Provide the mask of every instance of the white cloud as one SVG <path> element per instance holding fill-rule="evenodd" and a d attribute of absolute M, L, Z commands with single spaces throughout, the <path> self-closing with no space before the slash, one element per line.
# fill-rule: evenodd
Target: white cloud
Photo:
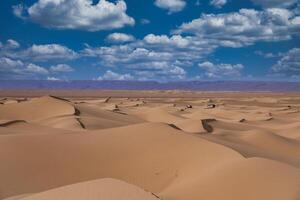
<path fill-rule="evenodd" d="M 15 60 L 10 58 L 4 57 L 0 57 L 0 78 L 2 79 L 9 78 L 7 79 L 14 78 L 28 78 L 32 77 L 41 76 L 45 75 L 49 73 L 48 70 L 42 67 L 32 63 L 29 63 L 27 64 L 19 60 Z"/>
<path fill-rule="evenodd" d="M 144 37 L 144 41 L 149 44 L 153 44 L 166 45 L 173 45 L 179 47 L 187 47 L 189 44 L 189 40 L 179 35 L 175 35 L 169 38 L 167 35 L 160 35 L 148 34 L 148 35 Z"/>
<path fill-rule="evenodd" d="M 25 69 L 26 71 L 31 73 L 38 74 L 48 74 L 48 70 L 35 64 L 30 63 L 30 65 L 29 63 Z"/>
<path fill-rule="evenodd" d="M 149 78 L 159 80 L 176 80 L 180 77 L 172 74 L 181 72 L 180 78 L 186 76 L 186 68 L 196 66 L 199 62 L 205 76 L 220 78 L 221 77 L 233 78 L 237 76 L 241 76 L 241 72 L 244 66 L 240 64 L 215 64 L 211 63 L 213 66 L 209 68 L 201 65 L 204 59 L 216 49 L 220 47 L 228 47 L 235 48 L 253 44 L 260 41 L 277 41 L 290 39 L 300 32 L 300 24 L 296 15 L 292 12 L 286 9 L 273 8 L 260 11 L 252 9 L 242 9 L 238 12 L 227 13 L 223 14 L 203 14 L 200 18 L 196 19 L 191 22 L 182 24 L 172 35 L 160 35 L 148 34 L 141 40 L 136 40 L 125 44 L 99 47 L 92 47 L 88 46 L 81 52 L 82 56 L 93 57 L 98 59 L 97 65 L 105 67 L 122 68 L 130 71 L 134 74 L 147 74 L 145 78 Z M 273 55 L 269 54 L 265 57 L 272 57 Z"/>
<path fill-rule="evenodd" d="M 108 41 L 114 43 L 120 43 L 131 42 L 135 40 L 134 36 L 128 34 L 120 33 L 111 33 L 113 34 L 109 34 L 106 39 Z"/>
<path fill-rule="evenodd" d="M 231 65 L 233 64 L 214 64 L 210 62 L 202 62 L 204 63 L 199 63 L 198 65 L 201 69 L 205 71 L 205 75 L 210 78 L 219 78 L 228 77 L 232 78 L 236 77 L 241 76 L 241 70 L 243 70 L 244 66 L 241 64 Z"/>
<path fill-rule="evenodd" d="M 187 51 L 179 50 L 177 51 L 170 43 L 164 44 L 156 43 L 160 46 L 154 46 L 153 49 L 147 47 L 148 43 L 143 41 L 138 41 L 125 45 L 121 45 L 117 46 L 92 48 L 90 47 L 86 48 L 82 53 L 87 56 L 97 57 L 99 61 L 98 65 L 105 67 L 124 68 L 131 71 L 135 74 L 148 74 L 144 77 L 137 76 L 137 79 L 141 79 L 146 80 L 150 79 L 163 80 L 176 80 L 184 78 L 187 72 L 182 67 L 188 67 L 194 64 L 189 61 L 192 60 L 197 60 L 194 58 L 199 58 L 199 52 L 195 52 L 188 49 Z M 166 47 L 165 49 L 160 48 L 163 46 L 170 46 L 170 48 Z"/>
<path fill-rule="evenodd" d="M 286 9 L 274 8 L 266 10 L 258 11 L 251 9 L 242 9 L 238 12 L 222 14 L 203 14 L 200 18 L 192 20 L 191 22 L 182 24 L 177 30 L 173 31 L 173 33 L 178 34 L 186 33 L 194 35 L 200 40 L 210 40 L 210 42 L 215 41 L 217 45 L 233 47 L 239 47 L 252 44 L 258 41 L 276 41 L 287 40 L 300 33 L 300 21 L 294 13 Z"/>
<path fill-rule="evenodd" d="M 109 70 L 105 72 L 103 76 L 98 77 L 97 80 L 121 80 L 119 81 L 128 80 L 132 80 L 135 78 L 132 75 L 128 74 L 122 74 L 116 73 L 112 71 Z"/>
<path fill-rule="evenodd" d="M 279 8 L 285 7 L 289 7 L 293 5 L 298 2 L 300 1 L 297 0 L 252 0 L 255 4 L 260 5 L 263 7 L 268 8 L 276 7 Z"/>
<path fill-rule="evenodd" d="M 260 51 L 255 51 L 255 54 L 261 56 L 265 58 L 274 58 L 279 56 L 281 54 L 279 53 L 280 54 L 269 53 L 271 52 L 267 53 Z"/>
<path fill-rule="evenodd" d="M 227 0 L 211 0 L 210 3 L 210 5 L 212 5 L 217 8 L 220 8 L 224 6 L 227 2 Z"/>
<path fill-rule="evenodd" d="M 13 69 L 18 68 L 24 66 L 24 63 L 22 61 L 18 60 L 13 60 L 9 58 L 5 57 L 1 57 L 0 60 L 0 64 L 1 68 Z"/>
<path fill-rule="evenodd" d="M 54 77 L 47 77 L 47 80 L 52 81 L 60 81 L 61 79 Z"/>
<path fill-rule="evenodd" d="M 93 48 L 87 48 L 82 52 L 87 56 L 97 57 L 102 61 L 101 65 L 108 67 L 114 67 L 118 65 L 128 65 L 133 63 L 137 63 L 153 61 L 159 61 L 163 62 L 164 61 L 169 60 L 174 56 L 169 53 L 165 52 L 160 52 L 149 50 L 143 47 L 144 46 L 138 47 L 134 47 L 130 45 L 122 45 L 118 46 L 105 47 Z"/>
<path fill-rule="evenodd" d="M 300 48 L 293 48 L 287 52 L 283 54 L 282 53 L 282 57 L 272 68 L 272 72 L 278 74 L 280 74 L 286 76 L 299 76 L 300 74 Z"/>
<path fill-rule="evenodd" d="M 14 13 L 17 16 L 23 19 L 27 19 L 34 22 L 39 24 L 45 27 L 59 29 L 73 29 L 91 31 L 110 30 L 114 29 L 121 28 L 127 25 L 134 25 L 135 22 L 133 18 L 130 17 L 126 14 L 127 6 L 124 0 L 120 0 L 115 3 L 105 0 L 101 0 L 94 6 L 92 0 L 39 0 L 28 8 L 21 5 L 17 5 L 13 7 Z"/>
<path fill-rule="evenodd" d="M 27 49 L 20 52 L 16 52 L 13 56 L 18 57 L 27 60 L 41 61 L 54 60 L 70 60 L 74 59 L 78 57 L 78 54 L 72 50 L 66 47 L 59 44 L 55 44 L 35 45 L 36 44 L 33 45 Z"/>
<path fill-rule="evenodd" d="M 63 64 L 54 65 L 49 68 L 49 70 L 46 68 L 39 65 L 33 63 L 11 58 L 5 57 L 0 57 L 0 79 L 14 79 L 14 78 L 18 79 L 39 78 L 47 78 L 47 75 L 51 75 L 55 74 L 55 75 L 67 72 L 70 72 L 74 70 L 69 65 Z"/>
<path fill-rule="evenodd" d="M 74 71 L 74 69 L 68 65 L 66 64 L 57 64 L 59 65 L 55 65 L 50 67 L 50 71 L 55 72 L 70 72 Z"/>
<path fill-rule="evenodd" d="M 170 14 L 181 11 L 185 8 L 186 4 L 187 3 L 183 0 L 155 0 L 155 5 L 160 8 L 168 10 L 169 15 Z"/>
<path fill-rule="evenodd" d="M 2 44 L 0 41 L 0 49 L 9 50 L 18 49 L 20 46 L 20 44 L 16 41 L 12 39 L 8 39 L 5 44 Z"/>
<path fill-rule="evenodd" d="M 13 11 L 14 15 L 20 18 L 25 20 L 27 18 L 23 15 L 25 15 L 25 10 L 26 12 L 27 7 L 23 6 L 25 5 L 19 4 L 14 6 L 13 7 Z"/>
<path fill-rule="evenodd" d="M 6 47 L 10 49 L 16 49 L 20 47 L 20 45 L 17 41 L 10 39 L 8 41 L 7 39 Z"/>
<path fill-rule="evenodd" d="M 166 81 L 173 80 L 182 80 L 186 78 L 186 72 L 183 68 L 176 66 L 171 66 L 167 63 L 166 63 L 159 65 L 160 64 L 153 62 L 155 63 L 147 63 L 149 70 L 144 71 L 143 69 L 142 71 L 140 70 L 134 71 L 135 75 L 136 75 L 138 80 L 143 80 L 141 81 L 150 80 Z M 150 68 L 152 65 L 152 69 Z M 161 68 L 160 69 L 160 70 L 157 69 Z"/>
<path fill-rule="evenodd" d="M 171 76 L 175 76 L 176 78 L 176 75 L 179 79 L 183 79 L 185 77 L 186 73 L 186 72 L 183 68 L 176 66 L 172 67 L 169 71 Z"/>
<path fill-rule="evenodd" d="M 38 44 L 40 45 L 35 44 L 25 49 L 24 48 L 20 48 L 21 46 L 18 42 L 12 39 L 8 39 L 3 45 L 1 42 L 0 49 L 0 57 L 6 57 L 14 59 L 18 59 L 23 61 L 32 62 L 38 61 L 41 62 L 52 60 L 71 60 L 75 59 L 79 57 L 79 54 L 72 50 L 67 47 L 60 44 Z"/>
<path fill-rule="evenodd" d="M 128 70 L 133 71 L 134 74 L 139 73 L 147 74 L 147 77 L 141 77 L 144 79 L 148 78 L 159 80 L 175 80 L 182 79 L 186 74 L 185 68 L 192 66 L 212 51 L 218 46 L 205 40 L 195 40 L 190 37 L 185 37 L 178 35 L 171 36 L 148 34 L 144 39 L 125 44 L 119 45 L 96 47 L 95 48 L 88 46 L 81 52 L 82 56 L 89 57 L 94 57 L 98 59 L 97 65 L 104 67 L 121 68 L 125 68 Z"/>

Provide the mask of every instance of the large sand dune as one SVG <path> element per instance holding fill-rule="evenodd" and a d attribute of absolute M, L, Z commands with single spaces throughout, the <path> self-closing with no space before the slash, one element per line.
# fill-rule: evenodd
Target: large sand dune
<path fill-rule="evenodd" d="M 137 187 L 124 182 L 119 180 L 111 179 L 103 179 L 85 182 L 65 186 L 36 194 L 29 194 L 24 196 L 20 196 L 9 198 L 7 199 L 10 200 L 16 199 L 23 200 L 59 200 L 68 199 L 77 200 L 82 199 L 97 200 L 101 199 L 112 200 L 128 200 L 126 199 L 135 200 L 158 200 L 159 198 L 153 194 L 145 191 Z"/>
<path fill-rule="evenodd" d="M 192 97 L 166 98 L 167 94 L 163 92 L 163 98 L 159 98 L 160 92 L 144 92 L 137 98 L 126 98 L 123 92 L 121 97 L 107 98 L 77 98 L 60 98 L 53 96 L 47 96 L 23 99 L 10 98 L 2 99 L 0 109 L 0 199 L 13 200 L 83 199 L 124 200 L 147 199 L 182 200 L 214 199 L 235 200 L 300 200 L 300 111 L 300 99 L 294 94 L 252 94 L 250 99 L 246 94 L 212 94 L 192 93 Z M 174 90 L 171 95 L 177 95 Z M 152 93 L 156 98 L 151 98 Z"/>

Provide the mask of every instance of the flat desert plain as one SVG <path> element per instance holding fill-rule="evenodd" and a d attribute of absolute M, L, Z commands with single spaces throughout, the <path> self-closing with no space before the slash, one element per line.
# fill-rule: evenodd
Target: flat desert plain
<path fill-rule="evenodd" d="M 1 91 L 0 106 L 0 199 L 13 200 L 147 200 L 300 200 L 300 94 L 294 93 L 212 93 L 169 91 Z"/>

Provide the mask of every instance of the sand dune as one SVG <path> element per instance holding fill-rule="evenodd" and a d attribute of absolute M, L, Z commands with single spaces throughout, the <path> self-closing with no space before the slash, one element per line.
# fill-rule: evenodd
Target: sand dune
<path fill-rule="evenodd" d="M 199 120 L 187 119 L 186 120 L 182 120 L 174 124 L 175 126 L 184 131 L 188 133 L 209 133 L 213 132 L 214 129 L 213 126 L 210 125 L 211 122 L 215 122 L 217 120 L 213 119 L 203 119 Z"/>
<path fill-rule="evenodd" d="M 147 121 L 152 122 L 162 122 L 172 124 L 183 120 L 184 118 L 173 113 L 168 112 L 167 108 L 165 107 L 162 107 L 158 108 L 148 108 L 137 111 L 137 115 Z"/>
<path fill-rule="evenodd" d="M 18 199 L 21 200 L 50 200 L 57 199 L 55 200 L 64 199 L 70 199 L 74 200 L 78 199 L 95 200 L 101 199 L 112 200 L 142 200 L 140 199 L 149 200 L 158 200 L 159 198 L 155 196 L 156 195 L 151 193 L 143 190 L 137 187 L 121 181 L 113 179 L 101 179 L 98 180 L 80 183 L 70 185 L 54 189 L 36 194 L 27 195 L 23 198 L 22 196 L 16 197 L 12 199 L 11 198 L 5 199 L 8 200 Z"/>
<path fill-rule="evenodd" d="M 141 119 L 135 116 L 130 115 L 122 112 L 123 111 L 117 112 L 112 112 L 111 110 L 107 110 L 95 105 L 76 105 L 76 109 L 80 110 L 80 118 L 86 129 L 99 129 L 116 127 L 145 122 Z"/>
<path fill-rule="evenodd" d="M 209 140 L 229 147 L 239 152 L 243 155 L 247 157 L 261 157 L 288 163 L 297 167 L 300 167 L 300 142 L 279 136 L 275 134 L 269 133 L 262 131 L 249 131 L 241 135 L 234 134 L 216 135 L 208 135 L 202 136 Z"/>
<path fill-rule="evenodd" d="M 183 199 L 187 200 L 200 199 L 222 199 L 226 200 L 239 199 L 249 200 L 260 199 L 270 199 L 274 200 L 291 199 L 295 200 L 299 199 L 300 174 L 298 169 L 291 167 L 285 164 L 279 163 L 273 161 L 256 158 L 252 159 L 239 160 L 228 165 L 225 165 L 220 168 L 211 170 L 211 172 L 203 176 L 189 180 L 189 182 L 183 182 L 169 188 L 161 194 L 163 199 Z"/>
<path fill-rule="evenodd" d="M 300 111 L 300 99 L 294 94 L 260 94 L 247 98 L 241 94 L 213 94 L 193 93 L 192 98 L 166 98 L 167 93 L 176 97 L 177 90 L 161 93 L 153 91 L 144 96 L 126 98 L 123 92 L 120 99 L 112 93 L 113 98 L 71 98 L 67 99 L 51 96 L 32 98 L 4 98 L 0 100 L 0 199 L 12 200 L 59 199 L 80 199 L 131 200 L 135 199 L 194 200 L 202 199 L 247 200 L 296 200 L 300 199 Z M 164 94 L 163 98 L 159 98 L 160 94 Z M 209 107 L 212 103 L 216 107 Z M 152 93 L 156 98 L 151 98 Z"/>
<path fill-rule="evenodd" d="M 15 104 L 2 105 L 0 108 L 0 119 L 8 119 L 32 121 L 34 120 L 48 118 L 56 116 L 65 115 L 71 115 L 75 113 L 75 108 L 67 102 L 50 96 L 45 96 L 45 97 L 34 99 L 27 101 Z"/>
<path fill-rule="evenodd" d="M 1 138 L 0 143 L 4 150 L 0 152 L 0 159 L 6 161 L 5 166 L 0 166 L 0 175 L 2 178 L 0 185 L 3 197 L 27 193 L 33 193 L 51 188 L 82 181 L 99 178 L 110 177 L 125 180 L 153 192 L 158 192 L 162 190 L 179 177 L 183 177 L 194 176 L 194 172 L 203 173 L 208 170 L 213 166 L 243 157 L 231 149 L 188 135 L 165 124 L 159 123 L 147 123 L 142 124 L 91 132 L 87 136 L 86 133 L 78 134 L 32 135 L 20 136 L 22 135 Z M 201 155 L 203 151 L 207 154 L 194 158 L 195 154 Z M 14 157 L 9 156 L 14 152 Z M 31 174 L 35 174 L 34 179 Z"/>

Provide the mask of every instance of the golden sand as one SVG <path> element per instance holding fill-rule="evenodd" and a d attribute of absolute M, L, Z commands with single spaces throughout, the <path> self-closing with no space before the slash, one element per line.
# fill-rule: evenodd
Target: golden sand
<path fill-rule="evenodd" d="M 87 93 L 66 98 L 59 98 L 55 96 L 29 97 L 21 101 L 16 96 L 0 99 L 0 199 L 13 200 L 51 200 L 55 199 L 116 200 L 153 200 L 157 199 L 170 200 L 217 200 L 300 200 L 300 95 L 296 94 L 240 93 L 187 93 L 182 98 L 182 93 L 177 91 L 127 92 L 107 92 L 96 97 Z"/>

